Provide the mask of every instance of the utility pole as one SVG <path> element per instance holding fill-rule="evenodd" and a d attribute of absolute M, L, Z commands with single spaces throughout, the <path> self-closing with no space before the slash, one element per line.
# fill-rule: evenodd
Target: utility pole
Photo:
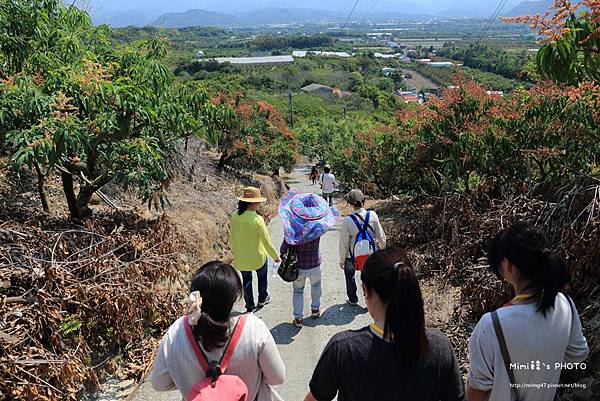
<path fill-rule="evenodd" d="M 289 95 L 289 115 L 290 125 L 293 130 L 293 108 L 292 97 L 292 93 L 290 90 L 288 97 Z"/>

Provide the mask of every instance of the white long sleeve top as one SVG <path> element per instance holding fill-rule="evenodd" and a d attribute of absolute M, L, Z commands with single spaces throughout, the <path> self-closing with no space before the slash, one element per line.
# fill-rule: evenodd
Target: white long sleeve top
<path fill-rule="evenodd" d="M 266 401 L 272 401 L 273 397 L 272 391 L 270 386 L 282 384 L 285 379 L 285 367 L 278 351 L 272 335 L 263 321 L 251 313 L 247 319 L 239 341 L 231 357 L 226 373 L 240 377 L 248 387 L 249 393 L 249 400 Z M 190 390 L 197 381 L 206 377 L 187 337 L 184 326 L 185 322 L 183 317 L 172 324 L 160 343 L 151 376 L 151 382 L 155 391 L 162 391 L 179 390 L 184 401 Z M 220 348 L 205 353 L 209 360 L 220 360 L 224 350 Z M 235 320 L 239 317 L 232 317 L 232 328 Z"/>

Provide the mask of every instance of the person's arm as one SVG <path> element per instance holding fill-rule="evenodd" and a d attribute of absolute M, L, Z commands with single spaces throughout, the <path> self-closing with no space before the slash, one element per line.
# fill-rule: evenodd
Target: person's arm
<path fill-rule="evenodd" d="M 330 401 L 335 399 L 341 385 L 340 380 L 340 376 L 341 362 L 339 362 L 338 348 L 334 336 L 325 347 L 318 361 L 309 384 L 309 392 L 306 399 L 318 401 Z"/>
<path fill-rule="evenodd" d="M 474 329 L 469 339 L 468 347 L 469 353 L 469 369 L 467 383 L 467 401 L 482 401 L 488 399 L 494 382 L 494 350 L 498 345 L 493 343 L 497 341 L 491 325 L 491 317 L 488 313 L 483 316 Z"/>
<path fill-rule="evenodd" d="M 486 401 L 489 399 L 490 395 L 490 391 L 484 391 L 476 389 L 475 389 L 468 384 L 467 383 L 466 397 L 467 401 Z"/>
<path fill-rule="evenodd" d="M 374 213 L 375 227 L 374 226 L 376 238 L 379 244 L 379 248 L 381 249 L 385 249 L 387 240 L 385 233 L 380 223 L 379 218 L 377 214 L 373 212 Z"/>
<path fill-rule="evenodd" d="M 442 379 L 439 398 L 440 401 L 465 401 L 465 392 L 463 380 L 461 375 L 458 361 L 454 350 L 448 340 L 447 346 L 449 350 L 448 351 L 447 366 L 446 373 Z"/>
<path fill-rule="evenodd" d="M 280 385 L 285 381 L 286 373 L 286 369 L 273 338 L 265 324 L 261 320 L 260 322 L 264 328 L 266 340 L 260 351 L 258 360 L 265 382 L 270 385 Z"/>
<path fill-rule="evenodd" d="M 280 262 L 280 257 L 276 249 L 273 244 L 269 233 L 266 225 L 263 218 L 259 216 L 258 221 L 258 228 L 260 240 L 265 248 L 265 249 L 275 262 Z"/>
<path fill-rule="evenodd" d="M 230 222 L 229 238 L 229 242 L 232 253 L 236 254 L 234 249 L 236 246 L 236 245 L 234 241 L 234 228 L 233 217 Z"/>
<path fill-rule="evenodd" d="M 152 386 L 154 390 L 158 392 L 175 390 L 176 387 L 168 369 L 166 361 L 167 349 L 167 341 L 168 332 L 162 339 L 158 349 L 156 357 L 150 377 Z"/>
<path fill-rule="evenodd" d="M 341 267 L 343 268 L 348 253 L 350 237 L 348 222 L 346 218 L 343 223 L 340 231 L 339 242 L 339 258 L 340 258 L 339 262 Z"/>
<path fill-rule="evenodd" d="M 565 362 L 581 362 L 586 359 L 589 353 L 589 349 L 586 338 L 584 336 L 582 330 L 582 325 L 574 303 L 569 299 L 566 300 L 571 304 L 570 307 L 572 311 L 572 323 L 569 341 L 565 354 Z"/>

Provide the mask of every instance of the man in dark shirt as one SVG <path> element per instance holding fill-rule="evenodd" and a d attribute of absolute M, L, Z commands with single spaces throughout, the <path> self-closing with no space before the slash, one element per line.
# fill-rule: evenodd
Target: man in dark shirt
<path fill-rule="evenodd" d="M 415 368 L 409 370 L 401 368 L 392 344 L 383 340 L 370 326 L 359 330 L 351 330 L 336 334 L 326 346 L 314 371 L 310 384 L 310 392 L 304 401 L 331 401 L 337 396 L 338 401 L 460 401 L 465 400 L 464 387 L 457 360 L 450 342 L 442 333 L 436 330 L 426 330 L 430 349 Z"/>

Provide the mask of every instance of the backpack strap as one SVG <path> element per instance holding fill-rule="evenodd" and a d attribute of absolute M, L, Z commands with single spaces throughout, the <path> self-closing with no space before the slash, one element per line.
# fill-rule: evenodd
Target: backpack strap
<path fill-rule="evenodd" d="M 507 347 L 504 335 L 499 319 L 497 311 L 493 311 L 491 314 L 492 319 L 495 333 L 499 343 L 502 356 L 504 362 L 505 368 L 508 374 L 510 383 L 511 385 L 511 389 L 515 397 L 515 401 L 519 399 L 516 391 L 515 382 L 515 378 L 514 373 L 511 367 L 511 361 L 509 353 Z"/>
<path fill-rule="evenodd" d="M 366 220 L 358 213 L 355 213 L 350 216 L 355 216 L 365 225 L 363 229 L 363 231 L 367 231 L 367 228 L 370 229 L 373 234 L 375 233 L 373 228 L 369 223 L 370 215 L 370 211 L 367 211 L 366 214 L 367 217 Z"/>
<path fill-rule="evenodd" d="M 234 351 L 240 338 L 248 316 L 249 315 L 245 314 L 240 316 L 232 334 L 227 344 L 224 352 L 219 363 L 222 372 L 224 373 Z M 202 368 L 205 374 L 208 372 L 209 367 L 209 363 L 208 359 L 198 344 L 193 334 L 189 321 L 188 314 L 184 318 L 184 326 L 186 334 L 194 353 Z"/>
<path fill-rule="evenodd" d="M 241 337 L 248 315 L 243 313 L 239 318 L 233 333 L 231 337 L 223 355 L 220 362 L 221 371 L 224 373 L 227 367 L 233 353 Z"/>
<path fill-rule="evenodd" d="M 200 348 L 193 334 L 192 329 L 189 323 L 189 317 L 187 314 L 184 318 L 184 328 L 189 342 L 196 357 L 202 368 L 205 373 L 205 375 L 208 370 L 208 362 L 206 357 Z"/>
<path fill-rule="evenodd" d="M 357 216 L 363 221 L 364 221 L 360 215 L 356 214 L 351 214 L 349 216 L 359 230 L 359 233 L 365 231 L 363 225 L 358 222 Z"/>

